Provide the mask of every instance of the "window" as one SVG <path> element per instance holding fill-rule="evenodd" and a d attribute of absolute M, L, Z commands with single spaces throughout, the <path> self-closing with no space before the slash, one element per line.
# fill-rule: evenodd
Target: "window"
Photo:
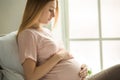
<path fill-rule="evenodd" d="M 64 39 L 66 46 L 67 47 L 68 47 L 70 51 L 80 63 L 86 63 L 92 70 L 93 74 L 98 72 L 103 69 L 107 68 L 113 65 L 118 64 L 120 63 L 120 26 L 120 14 L 120 0 L 61 0 L 65 4 L 61 4 L 62 8 L 62 18 L 61 18 L 63 28 L 63 34 L 65 34 Z M 63 17 L 64 17 L 64 19 L 62 19 Z"/>

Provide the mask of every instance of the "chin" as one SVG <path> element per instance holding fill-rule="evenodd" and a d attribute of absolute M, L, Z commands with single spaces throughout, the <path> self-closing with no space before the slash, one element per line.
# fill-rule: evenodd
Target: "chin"
<path fill-rule="evenodd" d="M 47 20 L 45 21 L 39 22 L 43 24 L 48 24 L 52 21 L 51 20 Z"/>
<path fill-rule="evenodd" d="M 42 23 L 42 24 L 46 25 L 50 23 L 51 22 L 46 22 Z"/>

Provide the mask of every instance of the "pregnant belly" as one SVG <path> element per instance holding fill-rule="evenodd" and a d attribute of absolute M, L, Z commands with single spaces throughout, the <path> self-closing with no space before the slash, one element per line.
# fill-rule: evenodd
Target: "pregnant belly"
<path fill-rule="evenodd" d="M 80 70 L 80 64 L 73 59 L 69 59 L 71 60 L 62 61 L 55 66 L 45 77 L 42 77 L 44 78 L 40 80 L 80 80 L 79 72 Z"/>

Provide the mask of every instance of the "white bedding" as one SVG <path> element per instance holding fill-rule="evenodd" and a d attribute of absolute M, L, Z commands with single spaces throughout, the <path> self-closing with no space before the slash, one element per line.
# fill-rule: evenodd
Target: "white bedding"
<path fill-rule="evenodd" d="M 12 32 L 2 37 L 0 37 L 0 64 L 4 70 L 2 70 L 2 71 L 4 75 L 4 80 L 24 80 L 22 74 L 23 76 L 23 71 L 22 66 L 19 61 L 18 54 L 18 47 L 16 41 L 16 33 L 18 32 L 14 31 L 16 32 Z"/>

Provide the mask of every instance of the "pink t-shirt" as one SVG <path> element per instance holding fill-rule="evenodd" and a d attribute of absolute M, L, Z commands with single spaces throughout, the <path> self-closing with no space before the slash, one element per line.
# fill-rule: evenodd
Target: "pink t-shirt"
<path fill-rule="evenodd" d="M 52 35 L 52 34 L 48 29 L 44 28 L 43 27 L 41 32 L 40 32 L 34 29 L 27 29 L 21 32 L 18 37 L 19 53 L 21 63 L 22 63 L 26 60 L 25 59 L 29 58 L 37 62 L 37 63 L 36 67 L 37 66 L 41 65 L 43 63 L 55 53 L 60 49 L 63 48 L 60 45 L 55 39 Z M 54 68 L 41 79 L 39 80 L 80 80 L 79 71 L 80 71 L 80 67 L 79 63 L 78 63 L 73 59 L 69 59 L 71 60 L 62 61 L 57 64 Z"/>

